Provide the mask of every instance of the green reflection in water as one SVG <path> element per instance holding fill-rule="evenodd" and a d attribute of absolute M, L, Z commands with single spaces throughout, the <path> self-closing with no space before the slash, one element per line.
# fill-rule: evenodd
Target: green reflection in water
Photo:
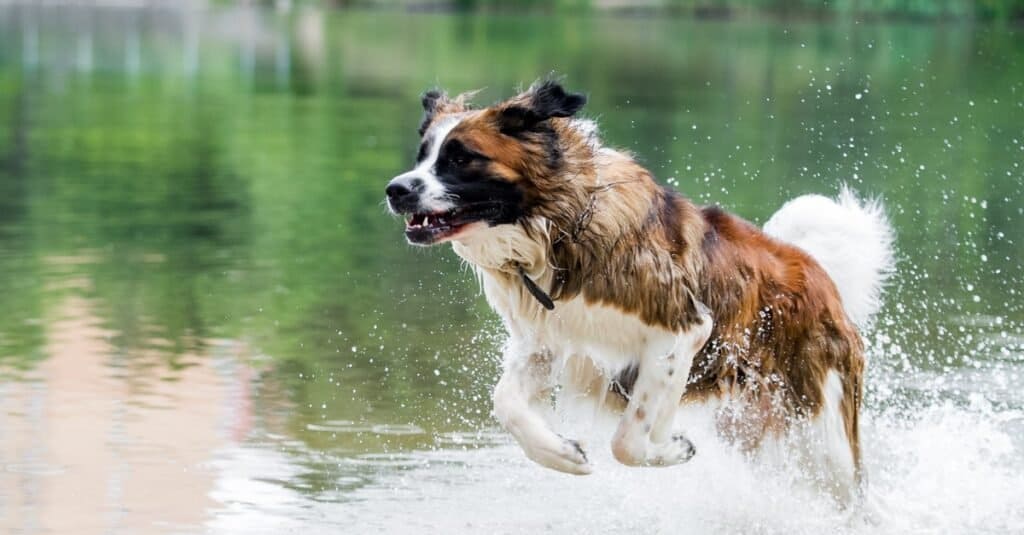
<path fill-rule="evenodd" d="M 999 357 L 998 346 L 979 345 L 988 335 L 1020 329 L 1024 161 L 1024 40 L 1015 31 L 967 26 L 752 24 L 640 19 L 420 16 L 371 13 L 302 11 L 288 17 L 259 12 L 207 12 L 198 27 L 154 22 L 118 10 L 84 40 L 60 16 L 28 24 L 31 11 L 11 8 L 0 21 L 0 284 L 0 360 L 8 370 L 30 370 L 45 354 L 46 326 L 68 294 L 89 297 L 121 358 L 156 358 L 161 374 L 189 364 L 183 355 L 207 353 L 211 339 L 243 340 L 264 375 L 256 412 L 281 414 L 282 429 L 314 449 L 360 452 L 431 445 L 434 433 L 489 425 L 488 391 L 496 372 L 501 328 L 478 294 L 476 283 L 448 249 L 411 250 L 381 204 L 383 183 L 412 163 L 421 90 L 440 84 L 454 91 L 483 87 L 484 103 L 554 70 L 591 96 L 585 113 L 599 119 L 608 142 L 634 150 L 657 176 L 702 202 L 715 202 L 761 223 L 788 198 L 807 192 L 835 193 L 841 181 L 885 198 L 898 231 L 901 266 L 876 342 L 883 369 L 910 365 L 933 369 Z M 415 424 L 424 432 L 380 433 L 364 430 L 366 424 Z"/>

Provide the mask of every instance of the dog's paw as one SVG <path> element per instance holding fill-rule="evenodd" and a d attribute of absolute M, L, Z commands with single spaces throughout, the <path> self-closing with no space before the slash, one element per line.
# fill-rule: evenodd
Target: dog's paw
<path fill-rule="evenodd" d="M 668 466 L 685 463 L 694 457 L 696 453 L 696 449 L 692 442 L 683 434 L 675 434 L 668 441 L 658 444 L 652 444 L 649 449 L 648 465 L 655 466 Z"/>
<path fill-rule="evenodd" d="M 528 457 L 539 464 L 552 469 L 571 474 L 580 475 L 590 474 L 593 470 L 585 452 L 578 441 L 565 438 L 555 435 L 550 442 L 533 446 L 526 451 Z"/>

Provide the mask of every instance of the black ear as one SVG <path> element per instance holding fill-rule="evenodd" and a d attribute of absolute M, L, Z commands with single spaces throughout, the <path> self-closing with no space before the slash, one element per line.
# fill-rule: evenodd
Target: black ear
<path fill-rule="evenodd" d="M 421 101 L 425 112 L 431 112 L 435 110 L 439 101 L 447 98 L 445 93 L 443 91 L 436 89 L 426 91 L 422 96 Z"/>
<path fill-rule="evenodd" d="M 424 110 L 424 114 L 418 131 L 421 138 L 433 120 L 435 114 L 442 104 L 449 101 L 447 94 L 441 90 L 433 89 L 425 92 L 420 99 Z"/>
<path fill-rule="evenodd" d="M 502 131 L 506 133 L 513 133 L 532 128 L 542 122 L 554 117 L 571 117 L 586 104 L 586 98 L 583 94 L 567 93 L 561 85 L 553 81 L 545 81 L 534 85 L 526 92 L 511 100 L 501 113 L 501 123 Z"/>
<path fill-rule="evenodd" d="M 584 95 L 575 93 L 567 93 L 561 85 L 553 81 L 545 81 L 532 88 L 532 101 L 534 113 L 543 120 L 553 117 L 570 117 L 580 110 L 585 104 L 587 99 Z"/>

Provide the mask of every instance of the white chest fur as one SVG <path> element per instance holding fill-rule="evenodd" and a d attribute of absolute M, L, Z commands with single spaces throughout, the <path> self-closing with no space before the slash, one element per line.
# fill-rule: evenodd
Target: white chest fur
<path fill-rule="evenodd" d="M 538 242 L 535 236 L 544 236 L 544 232 L 525 233 L 519 226 L 506 225 L 482 230 L 468 240 L 454 243 L 455 252 L 474 266 L 489 304 L 503 319 L 510 336 L 509 352 L 520 355 L 545 350 L 564 358 L 573 355 L 587 355 L 599 366 L 609 371 L 617 371 L 646 355 L 666 355 L 671 352 L 676 336 L 670 331 L 645 323 L 635 315 L 605 304 L 587 304 L 581 296 L 556 302 L 554 310 L 545 310 L 529 292 L 521 280 L 508 267 L 511 261 L 522 265 L 529 275 L 542 288 L 549 288 L 554 273 L 546 258 L 547 244 Z"/>

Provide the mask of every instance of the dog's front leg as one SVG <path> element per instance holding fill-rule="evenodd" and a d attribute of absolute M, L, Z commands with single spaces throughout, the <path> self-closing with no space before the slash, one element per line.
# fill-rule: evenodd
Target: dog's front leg
<path fill-rule="evenodd" d="M 686 386 L 692 361 L 711 335 L 712 320 L 705 308 L 701 315 L 701 321 L 676 334 L 668 351 L 656 347 L 641 357 L 638 373 L 628 404 L 613 438 L 612 447 L 613 454 L 620 463 L 633 466 L 667 466 L 687 462 L 696 453 L 693 444 L 682 434 L 671 434 L 674 418 Z"/>
<path fill-rule="evenodd" d="M 501 425 L 512 434 L 530 459 L 544 466 L 567 473 L 582 475 L 591 473 L 592 468 L 584 452 L 577 441 L 563 438 L 552 430 L 543 416 L 543 412 L 551 410 L 551 393 L 555 363 L 552 354 L 543 351 L 521 353 L 511 352 L 506 356 L 505 370 L 494 391 L 494 412 Z"/>

